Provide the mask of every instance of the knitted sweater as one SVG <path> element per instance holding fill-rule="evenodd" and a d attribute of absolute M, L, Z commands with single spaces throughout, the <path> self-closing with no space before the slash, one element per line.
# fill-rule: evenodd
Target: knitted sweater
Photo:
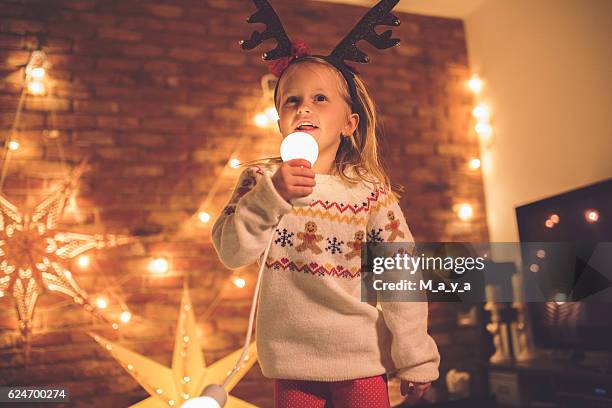
<path fill-rule="evenodd" d="M 377 305 L 361 301 L 360 252 L 362 240 L 384 242 L 413 242 L 412 237 L 396 199 L 387 189 L 363 183 L 349 185 L 336 176 L 320 174 L 315 175 L 316 184 L 308 207 L 294 207 L 282 198 L 270 179 L 278 166 L 249 167 L 241 175 L 232 197 L 213 227 L 213 242 L 221 261 L 230 269 L 253 263 L 261 257 L 272 234 L 273 239 L 263 272 L 256 325 L 258 359 L 264 376 L 270 378 L 327 381 L 338 381 L 367 377 L 399 370 L 397 376 L 408 381 L 427 382 L 437 380 L 440 357 L 435 342 L 427 333 L 428 302 L 381 302 Z"/>

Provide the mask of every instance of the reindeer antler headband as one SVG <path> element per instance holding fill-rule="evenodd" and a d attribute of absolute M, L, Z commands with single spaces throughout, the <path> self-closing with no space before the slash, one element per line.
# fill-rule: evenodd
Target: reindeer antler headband
<path fill-rule="evenodd" d="M 381 34 L 375 32 L 374 27 L 378 25 L 399 26 L 401 21 L 389 12 L 400 0 L 382 0 L 371 9 L 362 18 L 349 33 L 333 50 L 328 56 L 314 55 L 325 60 L 337 69 L 344 77 L 348 85 L 352 103 L 353 112 L 360 113 L 358 108 L 354 78 L 356 70 L 345 63 L 346 60 L 363 64 L 370 62 L 368 55 L 357 47 L 357 43 L 363 39 L 378 49 L 385 49 L 399 45 L 399 39 L 391 38 L 392 30 L 388 30 Z M 254 31 L 249 40 L 240 40 L 240 44 L 244 50 L 252 50 L 267 39 L 274 38 L 277 42 L 277 47 L 267 52 L 263 53 L 262 57 L 266 62 L 286 58 L 286 64 L 281 64 L 281 69 L 274 73 L 279 77 L 275 91 L 275 99 L 281 74 L 288 65 L 305 57 L 309 52 L 307 45 L 298 51 L 295 43 L 291 42 L 282 25 L 278 16 L 267 0 L 253 0 L 258 10 L 247 19 L 247 23 L 265 23 L 266 29 L 262 32 Z"/>

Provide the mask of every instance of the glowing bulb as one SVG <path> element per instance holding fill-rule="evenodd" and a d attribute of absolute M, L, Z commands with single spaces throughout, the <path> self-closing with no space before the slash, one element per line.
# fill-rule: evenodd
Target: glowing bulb
<path fill-rule="evenodd" d="M 152 273 L 161 274 L 168 272 L 169 266 L 167 259 L 163 258 L 155 258 L 149 265 L 149 269 Z"/>
<path fill-rule="evenodd" d="M 269 121 L 277 121 L 279 120 L 279 116 L 277 111 L 275 107 L 273 106 L 266 108 L 264 112 L 267 117 L 268 117 Z"/>
<path fill-rule="evenodd" d="M 479 159 L 477 158 L 473 158 L 475 159 L 471 159 L 469 163 L 469 166 L 471 170 L 476 170 L 480 168 L 481 167 L 481 163 Z"/>
<path fill-rule="evenodd" d="M 280 146 L 280 154 L 283 161 L 286 161 L 299 158 L 306 159 L 313 167 L 318 157 L 318 145 L 313 136 L 305 132 L 294 132 L 285 137 Z"/>
<path fill-rule="evenodd" d="M 209 384 L 203 391 L 201 397 L 191 398 L 184 403 L 180 408 L 219 408 L 224 407 L 228 399 L 227 393 L 220 385 L 214 384 Z"/>
<path fill-rule="evenodd" d="M 567 299 L 567 297 L 565 293 L 556 293 L 554 297 L 555 302 L 557 305 L 561 305 L 564 304 Z"/>
<path fill-rule="evenodd" d="M 461 204 L 458 209 L 458 210 L 457 214 L 460 219 L 464 221 L 467 221 L 471 219 L 473 215 L 473 210 L 471 205 L 469 204 Z"/>
<path fill-rule="evenodd" d="M 28 88 L 29 92 L 33 95 L 43 95 L 45 92 L 45 87 L 43 83 L 39 81 L 32 81 L 28 83 Z"/>
<path fill-rule="evenodd" d="M 131 370 L 129 371 L 133 370 L 134 366 L 132 364 L 128 364 L 127 366 L 128 370 Z"/>
<path fill-rule="evenodd" d="M 585 211 L 585 218 L 588 223 L 594 223 L 598 222 L 599 218 L 599 213 L 597 210 L 589 209 Z"/>
<path fill-rule="evenodd" d="M 536 254 L 537 257 L 542 259 L 545 258 L 546 252 L 542 249 L 541 249 L 537 251 Z"/>
<path fill-rule="evenodd" d="M 229 164 L 231 168 L 238 168 L 240 164 L 240 161 L 237 159 L 234 158 L 230 160 Z"/>
<path fill-rule="evenodd" d="M 254 121 L 255 125 L 261 128 L 265 128 L 265 127 L 269 126 L 269 121 L 270 121 L 268 117 L 265 113 L 259 113 L 255 116 Z"/>
<path fill-rule="evenodd" d="M 478 76 L 474 74 L 468 82 L 468 86 L 473 92 L 477 94 L 480 93 L 483 87 L 483 82 Z"/>
<path fill-rule="evenodd" d="M 108 302 L 106 298 L 102 296 L 101 296 L 97 298 L 96 303 L 97 307 L 101 309 L 105 309 L 108 305 Z"/>
<path fill-rule="evenodd" d="M 552 214 L 554 215 L 551 215 L 549 219 L 555 224 L 559 223 L 560 219 L 560 217 L 556 214 Z"/>
<path fill-rule="evenodd" d="M 118 330 L 119 329 L 119 325 L 116 323 L 114 323 L 111 325 L 114 330 Z"/>
<path fill-rule="evenodd" d="M 120 315 L 120 319 L 123 323 L 127 323 L 131 320 L 132 314 L 128 311 L 123 311 Z"/>
<path fill-rule="evenodd" d="M 237 276 L 236 276 L 232 278 L 232 281 L 235 286 L 239 288 L 244 288 L 246 284 L 246 282 L 244 278 Z"/>
<path fill-rule="evenodd" d="M 90 260 L 89 256 L 85 255 L 83 255 L 79 257 L 77 261 L 79 266 L 82 268 L 85 268 L 89 266 L 90 264 Z"/>
<path fill-rule="evenodd" d="M 198 218 L 202 223 L 206 223 L 210 221 L 210 214 L 204 211 L 200 211 L 198 214 Z"/>
<path fill-rule="evenodd" d="M 490 113 L 488 106 L 482 103 L 478 105 L 472 110 L 472 115 L 480 122 L 485 122 L 488 120 Z"/>
<path fill-rule="evenodd" d="M 552 228 L 556 225 L 555 224 L 552 220 L 548 219 L 545 222 L 545 226 L 548 228 Z"/>
<path fill-rule="evenodd" d="M 492 129 L 490 125 L 486 123 L 477 123 L 474 128 L 476 132 L 480 137 L 484 139 L 488 139 L 492 133 Z"/>
<path fill-rule="evenodd" d="M 13 151 L 19 150 L 20 144 L 19 142 L 15 140 L 11 140 L 8 145 L 9 149 Z"/>
<path fill-rule="evenodd" d="M 531 264 L 529 269 L 530 269 L 531 272 L 536 273 L 539 271 L 539 265 L 535 264 Z"/>
<path fill-rule="evenodd" d="M 45 69 L 42 67 L 36 67 L 31 70 L 31 74 L 32 78 L 37 79 L 43 79 L 45 76 Z"/>

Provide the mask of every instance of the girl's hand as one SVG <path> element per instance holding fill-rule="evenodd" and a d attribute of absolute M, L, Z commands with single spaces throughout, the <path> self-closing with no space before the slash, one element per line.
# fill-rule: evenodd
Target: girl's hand
<path fill-rule="evenodd" d="M 293 199 L 310 195 L 313 191 L 315 184 L 315 174 L 311 167 L 310 163 L 306 160 L 302 159 L 293 159 L 283 163 L 271 178 L 275 188 L 280 195 L 289 203 Z"/>
<path fill-rule="evenodd" d="M 409 382 L 411 381 L 401 380 L 400 389 L 402 396 L 406 396 L 405 402 L 415 402 L 420 399 L 423 395 L 431 386 L 431 382 L 425 383 Z"/>

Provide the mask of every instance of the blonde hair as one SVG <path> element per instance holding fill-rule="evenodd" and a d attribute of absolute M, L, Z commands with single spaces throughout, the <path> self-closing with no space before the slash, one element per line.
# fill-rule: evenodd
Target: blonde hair
<path fill-rule="evenodd" d="M 402 186 L 391 182 L 386 169 L 379 159 L 379 141 L 377 135 L 379 128 L 375 104 L 367 89 L 365 82 L 356 74 L 354 78 L 357 99 L 355 102 L 359 108 L 359 123 L 353 135 L 343 136 L 335 156 L 333 172 L 339 175 L 343 181 L 350 183 L 357 183 L 362 181 L 382 186 L 392 191 L 397 199 L 404 190 Z M 338 77 L 340 85 L 339 90 L 351 110 L 352 103 L 347 84 L 342 75 L 335 67 L 320 57 L 312 56 L 307 56 L 292 64 L 297 64 L 305 62 L 320 64 L 333 70 Z M 243 165 L 282 163 L 281 157 L 271 157 L 248 162 Z M 278 107 L 278 94 L 274 104 Z"/>

